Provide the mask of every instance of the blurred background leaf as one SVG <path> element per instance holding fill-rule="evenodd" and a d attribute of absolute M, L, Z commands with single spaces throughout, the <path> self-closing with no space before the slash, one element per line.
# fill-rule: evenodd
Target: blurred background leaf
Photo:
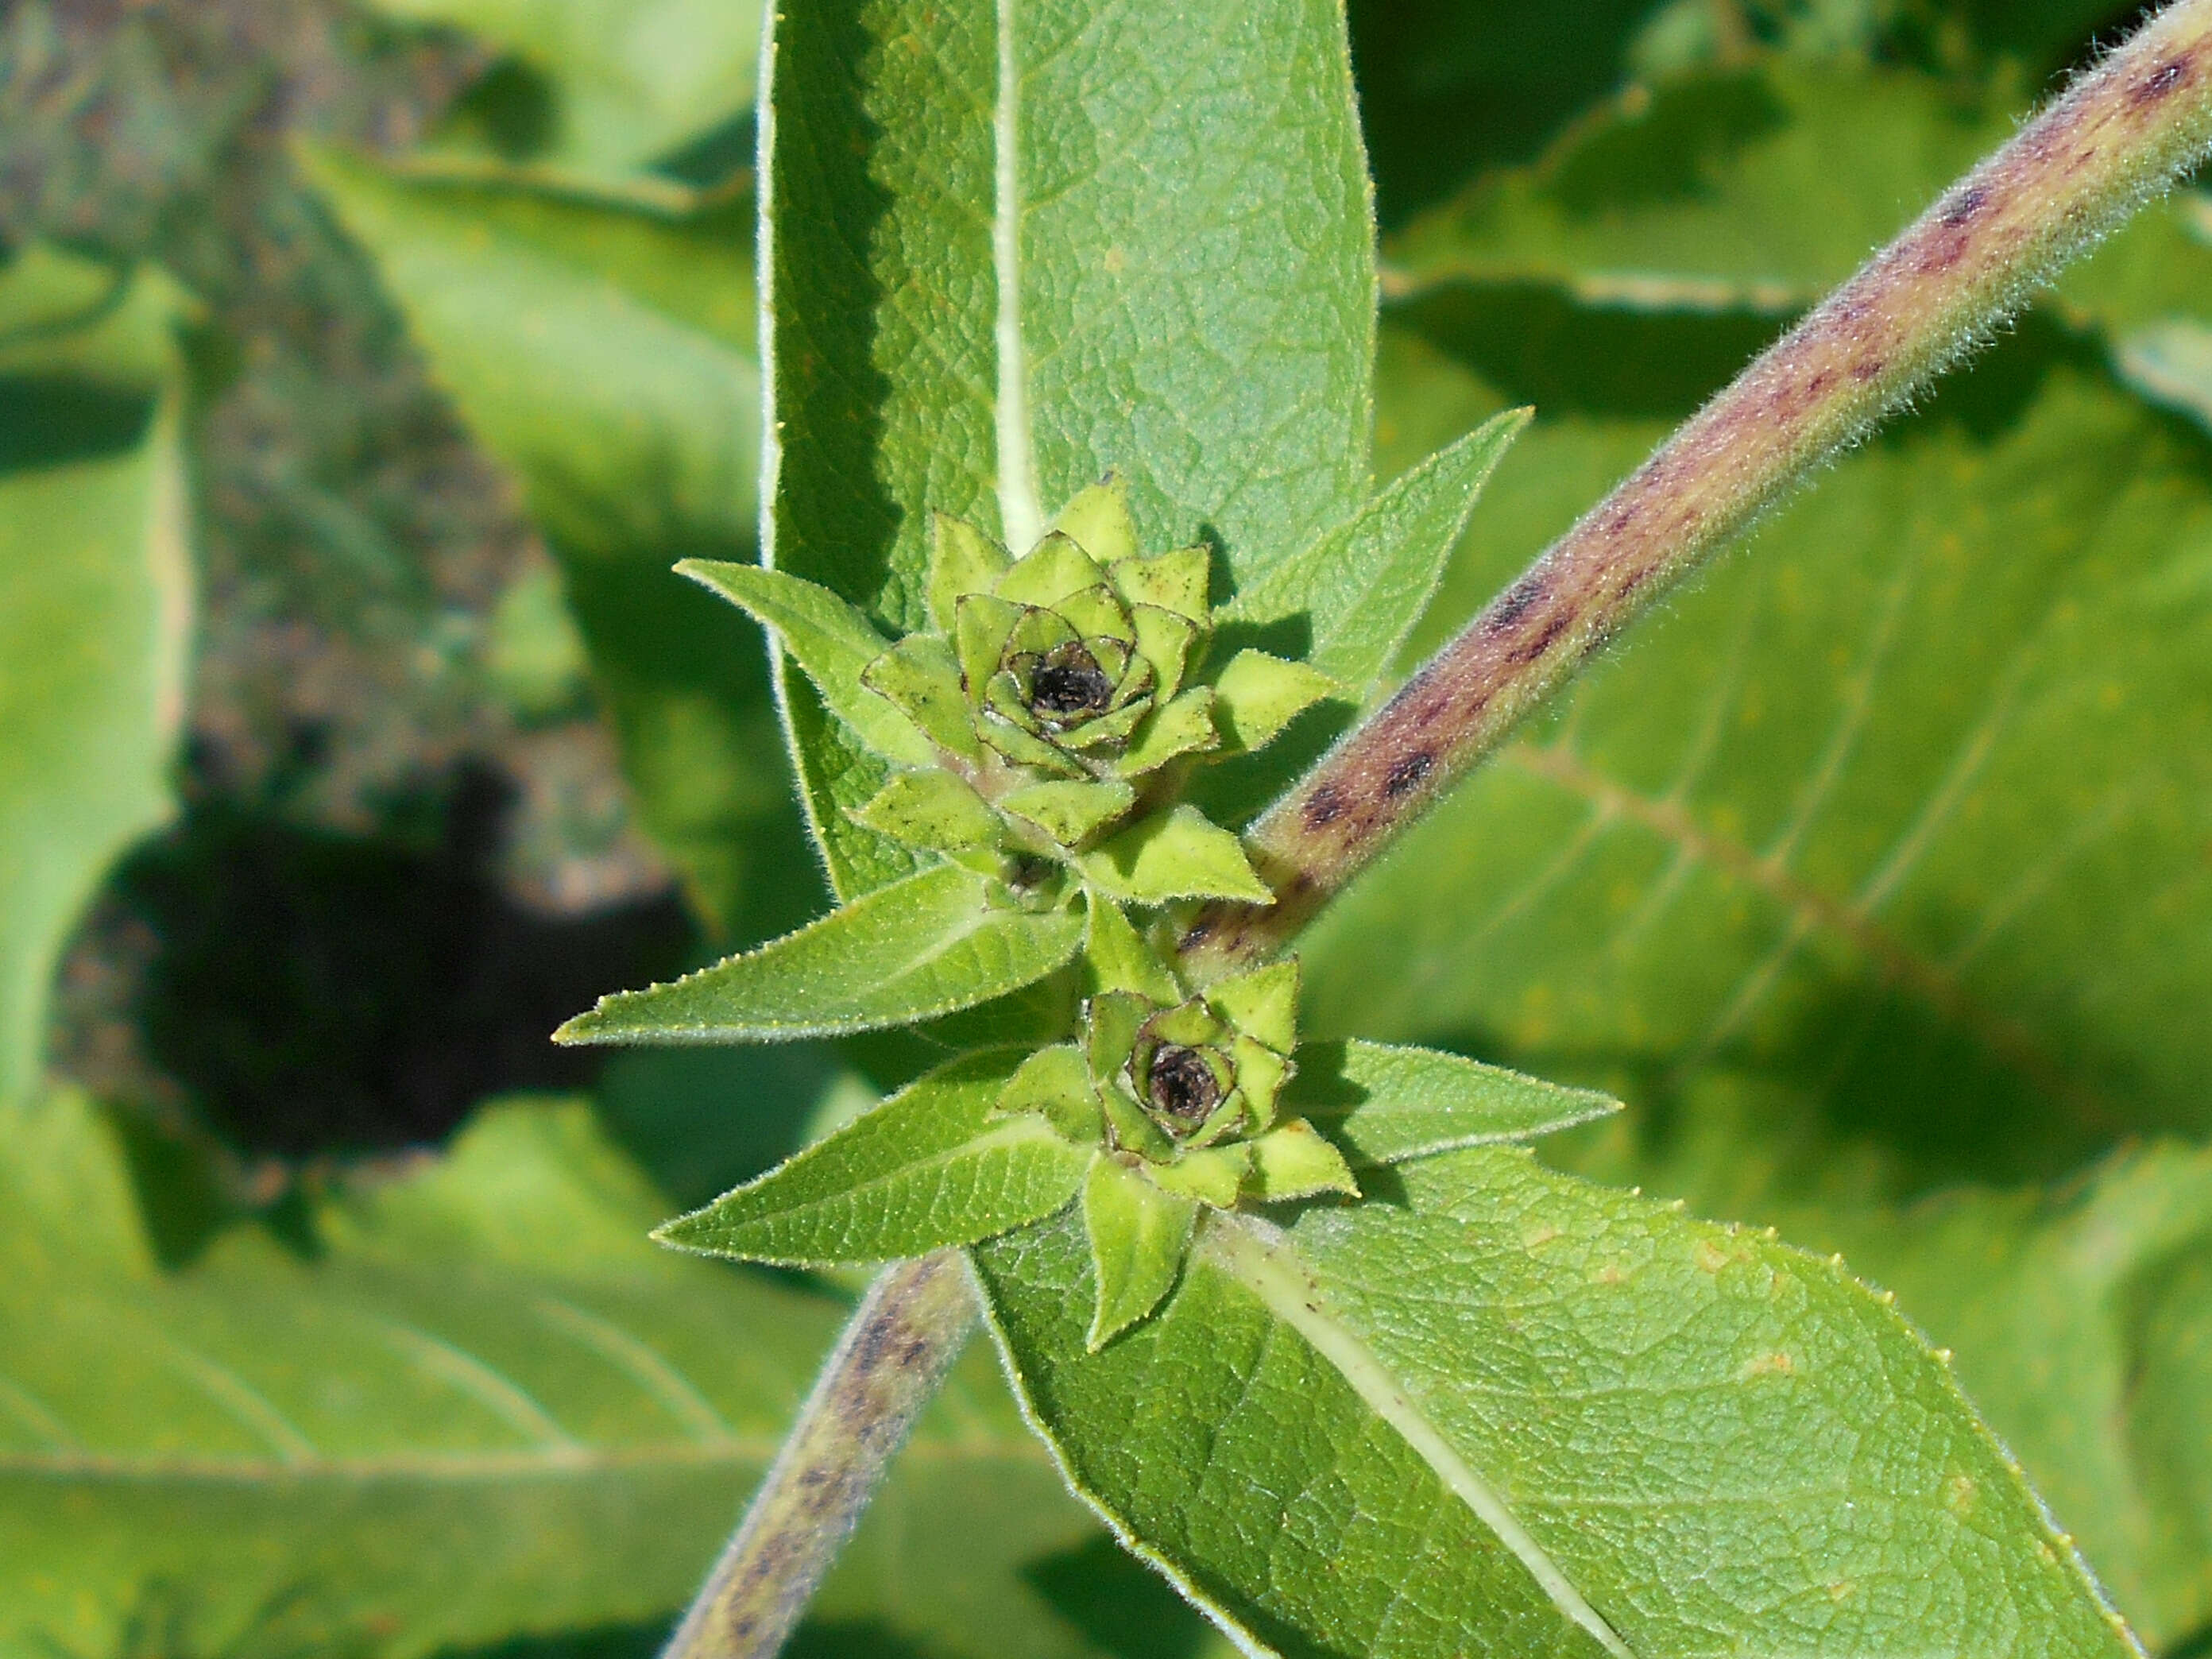
<path fill-rule="evenodd" d="M 106 867 L 124 846 L 169 816 L 167 764 L 180 722 L 193 580 L 180 428 L 182 378 L 172 331 L 182 299 L 155 273 L 116 270 L 34 246 L 0 264 L 0 1112 L 33 1081 L 40 1066 L 48 986 L 64 940 Z"/>

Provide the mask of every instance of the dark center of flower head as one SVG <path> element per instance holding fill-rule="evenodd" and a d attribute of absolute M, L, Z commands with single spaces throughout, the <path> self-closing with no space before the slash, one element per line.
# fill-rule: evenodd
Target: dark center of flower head
<path fill-rule="evenodd" d="M 1176 1125 L 1194 1128 L 1218 1105 L 1222 1093 L 1218 1079 L 1203 1055 L 1191 1047 L 1164 1043 L 1155 1052 L 1146 1077 L 1147 1093 L 1153 1107 Z"/>
<path fill-rule="evenodd" d="M 1080 643 L 1073 642 L 1054 648 L 1037 666 L 1031 676 L 1029 702 L 1031 711 L 1041 717 L 1057 718 L 1094 715 L 1104 711 L 1111 700 L 1114 685 L 1090 651 Z"/>

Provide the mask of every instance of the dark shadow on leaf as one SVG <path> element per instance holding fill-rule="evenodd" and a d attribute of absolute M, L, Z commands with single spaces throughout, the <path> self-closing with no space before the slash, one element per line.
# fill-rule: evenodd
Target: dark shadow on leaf
<path fill-rule="evenodd" d="M 1085 1545 L 1044 1558 L 1023 1569 L 1021 1576 L 1063 1617 L 1077 1627 L 1094 1647 L 1119 1659 L 1188 1659 L 1203 1645 L 1208 1631 L 1206 1622 L 1161 1577 L 1103 1534 Z"/>
<path fill-rule="evenodd" d="M 153 409 L 152 400 L 138 393 L 100 386 L 86 381 L 53 378 L 0 375 L 0 472 L 125 453 L 139 443 Z"/>
<path fill-rule="evenodd" d="M 1659 314 L 1583 307 L 1553 288 L 1533 283 L 1516 285 L 1452 286 L 1394 308 L 1391 314 L 1481 375 L 1508 403 L 1531 403 L 1550 416 L 1575 411 L 1617 416 L 1684 418 L 1777 336 L 1781 327 L 1771 316 L 1740 313 Z"/>
<path fill-rule="evenodd" d="M 1623 207 L 1694 198 L 1717 170 L 1751 142 L 1786 125 L 1789 112 L 1776 97 L 1763 71 L 1692 75 L 1662 91 L 1641 116 L 1599 127 L 1564 157 L 1549 179 L 1550 191 L 1569 212 L 1591 217 Z"/>

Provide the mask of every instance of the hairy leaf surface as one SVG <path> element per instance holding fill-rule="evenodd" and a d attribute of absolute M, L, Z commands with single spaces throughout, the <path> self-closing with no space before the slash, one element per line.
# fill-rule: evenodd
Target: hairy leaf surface
<path fill-rule="evenodd" d="M 836 590 L 891 631 L 925 626 L 928 514 L 950 512 L 1024 548 L 1062 502 L 1113 468 L 1127 480 L 1143 545 L 1163 548 L 1212 540 L 1240 582 L 1292 553 L 1358 507 L 1365 490 L 1373 293 L 1366 200 L 1340 12 L 1318 0 L 1255 10 L 1054 0 L 952 9 L 838 0 L 781 17 L 770 76 L 763 210 L 775 447 L 769 524 L 774 565 Z M 839 890 L 850 896 L 910 867 L 842 815 L 873 794 L 882 778 L 798 693 L 791 700 L 797 757 Z"/>
<path fill-rule="evenodd" d="M 975 1006 L 1038 981 L 1070 961 L 1081 944 L 1085 921 L 1073 911 L 1030 912 L 1016 908 L 999 884 L 958 866 L 943 863 L 840 908 L 788 936 L 670 983 L 610 995 L 562 1028 L 556 1040 L 570 1042 L 723 1042 L 780 1041 L 909 1024 Z"/>
<path fill-rule="evenodd" d="M 1206 1606 L 1280 1654 L 1717 1655 L 2131 1654 L 2087 1576 L 1942 1365 L 1887 1304 L 1834 1265 L 1747 1231 L 1689 1220 L 1674 1208 L 1544 1171 L 1521 1152 L 1482 1148 L 1401 1165 L 1390 1201 L 1308 1208 L 1285 1232 L 1213 1218 L 1167 1308 L 1095 1356 L 1083 1346 L 1089 1268 L 1078 1228 L 1054 1223 L 976 1251 L 1006 1352 L 1075 1484 Z"/>
<path fill-rule="evenodd" d="M 917 1256 L 946 1246 L 969 1244 L 1049 1214 L 1076 1195 L 1091 1154 L 1060 1138 L 1036 1114 L 994 1116 L 999 1097 L 1026 1054 L 1017 1049 L 969 1056 L 922 1078 L 776 1170 L 657 1231 L 659 1239 L 704 1253 L 789 1265 L 864 1263 Z"/>

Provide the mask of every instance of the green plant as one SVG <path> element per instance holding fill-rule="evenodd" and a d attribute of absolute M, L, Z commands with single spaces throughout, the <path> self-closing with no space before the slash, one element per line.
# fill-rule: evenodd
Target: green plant
<path fill-rule="evenodd" d="M 1562 699 L 1597 647 L 2204 146 L 2207 14 L 2192 0 L 1936 207 L 1588 518 L 1566 522 L 1777 323 L 1809 307 L 1896 219 L 2005 137 L 2003 90 L 1948 58 L 1901 70 L 1832 44 L 1911 40 L 1910 9 L 1670 6 L 1634 46 L 1656 83 L 1571 125 L 1537 167 L 1495 168 L 1389 241 L 1379 338 L 1367 184 L 1336 8 L 934 9 L 884 2 L 779 19 L 762 111 L 767 556 L 744 556 L 756 388 L 741 214 L 632 175 L 603 86 L 580 84 L 589 119 L 526 167 L 473 153 L 304 160 L 392 286 L 467 417 L 526 483 L 652 821 L 702 910 L 743 940 L 805 891 L 762 769 L 760 712 L 714 662 L 747 649 L 738 617 L 665 576 L 670 559 L 773 633 L 781 721 L 835 907 L 794 933 L 579 1017 L 569 1041 L 797 1043 L 695 1079 L 651 1188 L 576 1104 L 495 1106 L 434 1166 L 308 1198 L 319 1258 L 234 1230 L 186 1276 L 154 1261 L 124 1176 L 167 1193 L 78 1099 L 24 1106 L 9 1126 L 10 1328 L 44 1336 L 9 1372 L 14 1580 L 41 1631 L 88 1650 L 204 1581 L 182 1625 L 210 1650 L 327 1597 L 329 1631 L 395 1652 L 657 1618 L 686 1584 L 736 1476 L 757 1473 L 836 1312 L 833 1295 L 647 1249 L 644 1225 L 690 1250 L 831 1274 L 890 1258 L 677 1646 L 757 1651 L 788 1629 L 940 1376 L 954 1377 L 890 1481 L 799 1642 L 957 1652 L 1188 1650 L 1202 1634 L 1090 1535 L 1060 1478 L 1243 1646 L 1278 1652 L 2130 1652 L 2114 1603 L 2164 1646 L 2212 1623 L 2212 1464 L 2203 1446 L 2210 1165 L 2183 1139 L 2096 1158 L 2122 1131 L 2202 1137 L 2207 606 L 2212 462 L 2172 410 L 2203 403 L 2203 202 L 2154 210 L 1899 438 L 1875 442 Z M 806 1097 L 846 1066 L 795 1154 L 726 1188 L 684 1161 L 713 1115 Z M 966 1340 L 973 1283 L 1047 1468 Z M 201 1390 L 140 1444 L 131 1411 L 175 1376 Z M 98 1516 L 118 1479 L 156 1495 L 161 1531 Z M 89 1310 L 57 1342 L 40 1309 L 61 1295 Z M 301 1362 L 286 1332 L 304 1324 L 342 1361 Z M 85 1624 L 47 1612 L 84 1582 Z"/>

